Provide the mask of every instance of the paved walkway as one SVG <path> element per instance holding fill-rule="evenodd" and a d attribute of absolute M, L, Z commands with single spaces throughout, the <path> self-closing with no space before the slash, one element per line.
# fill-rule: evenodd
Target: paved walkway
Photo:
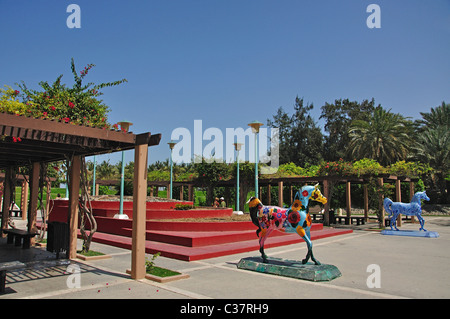
<path fill-rule="evenodd" d="M 131 279 L 125 270 L 131 268 L 131 251 L 114 247 L 93 243 L 91 249 L 111 255 L 109 259 L 84 262 L 80 260 L 56 260 L 54 254 L 49 253 L 43 248 L 33 248 L 26 250 L 6 244 L 6 239 L 0 239 L 0 261 L 20 260 L 27 263 L 28 268 L 9 272 L 7 276 L 6 292 L 0 299 L 37 298 L 70 299 L 80 298 L 89 299 L 125 299 L 129 298 L 174 299 L 267 299 L 268 297 L 278 299 L 329 298 L 333 299 L 350 298 L 450 298 L 450 273 L 447 269 L 450 262 L 450 218 L 442 217 L 426 217 L 426 229 L 439 232 L 440 238 L 422 238 L 399 236 L 385 236 L 377 232 L 357 229 L 351 234 L 322 239 L 314 241 L 314 254 L 321 262 L 335 265 L 340 269 L 342 276 L 330 282 L 312 282 L 237 269 L 236 264 L 241 258 L 260 255 L 257 251 L 191 262 L 187 262 L 160 257 L 156 258 L 156 265 L 189 274 L 190 278 L 164 284 L 160 284 L 146 279 L 137 281 Z M 306 253 L 306 245 L 301 243 L 288 246 L 266 249 L 267 256 L 290 259 L 303 259 Z M 418 230 L 419 224 L 403 223 L 402 230 Z M 371 284 L 379 282 L 380 288 L 367 287 Z M 75 269 L 80 271 L 79 278 L 72 274 Z M 374 278 L 376 273 L 380 275 L 377 282 Z M 372 269 L 379 269 L 375 274 Z"/>

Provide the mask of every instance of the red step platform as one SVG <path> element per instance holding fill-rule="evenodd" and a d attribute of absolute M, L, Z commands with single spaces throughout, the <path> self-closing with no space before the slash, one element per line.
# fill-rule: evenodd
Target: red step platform
<path fill-rule="evenodd" d="M 200 218 L 229 216 L 233 213 L 231 209 L 198 209 L 183 211 L 174 210 L 167 204 L 154 204 L 147 202 L 146 242 L 146 252 L 150 254 L 160 252 L 162 256 L 187 261 L 192 261 L 252 251 L 258 254 L 259 246 L 258 239 L 256 235 L 256 227 L 249 221 L 226 221 L 208 222 L 180 221 L 168 220 L 176 218 Z M 132 243 L 132 219 L 116 219 L 112 217 L 118 210 L 118 202 L 106 202 L 106 204 L 96 202 L 92 204 L 99 230 L 93 235 L 93 241 L 127 249 L 131 249 Z M 266 241 L 265 248 L 275 247 L 304 242 L 297 234 L 274 231 Z M 343 229 L 325 228 L 320 224 L 313 223 L 311 230 L 311 240 L 351 233 L 353 230 Z M 57 200 L 50 215 L 50 220 L 67 221 L 67 201 Z M 124 202 L 124 212 L 129 212 L 132 207 L 132 203 Z"/>
<path fill-rule="evenodd" d="M 255 239 L 234 241 L 218 244 L 194 246 L 187 246 L 155 241 L 146 241 L 146 253 L 153 254 L 160 252 L 162 256 L 187 261 L 192 261 L 229 255 L 246 252 L 254 252 L 258 254 L 259 247 L 258 240 L 254 231 L 251 231 Z M 97 232 L 92 239 L 97 242 L 123 248 L 131 249 L 131 237 L 122 236 Z M 282 246 L 304 242 L 297 234 L 283 234 L 279 232 L 274 232 L 267 240 L 265 244 L 265 248 L 269 248 Z M 312 240 L 345 234 L 353 232 L 353 230 L 325 228 L 324 229 L 310 232 Z M 226 234 L 217 234 L 214 236 L 226 236 Z M 281 234 L 276 237 L 276 233 Z"/>

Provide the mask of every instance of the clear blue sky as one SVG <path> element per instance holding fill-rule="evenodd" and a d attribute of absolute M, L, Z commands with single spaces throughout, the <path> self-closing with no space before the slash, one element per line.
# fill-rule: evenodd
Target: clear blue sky
<path fill-rule="evenodd" d="M 126 120 L 133 122 L 132 131 L 136 133 L 149 132 L 164 134 L 160 146 L 150 148 L 149 163 L 169 157 L 168 141 L 173 130 L 179 126 L 193 130 L 194 119 L 202 119 L 204 128 L 217 127 L 225 132 L 225 128 L 247 127 L 247 123 L 256 120 L 266 123 L 280 106 L 291 113 L 296 95 L 315 105 L 313 115 L 318 122 L 322 104 L 341 98 L 360 101 L 373 98 L 377 104 L 414 119 L 420 118 L 420 113 L 450 100 L 450 0 L 398 0 L 394 1 L 374 0 L 325 0 L 311 1 L 289 0 L 131 0 L 127 1 L 83 0 L 27 0 L 0 0 L 0 85 L 12 85 L 23 80 L 30 88 L 37 88 L 40 80 L 52 81 L 64 73 L 63 82 L 73 85 L 69 59 L 74 58 L 79 70 L 89 63 L 97 64 L 85 80 L 101 83 L 126 78 L 128 83 L 104 90 L 103 101 L 112 108 L 108 118 L 111 123 Z M 81 29 L 68 29 L 66 7 L 73 2 L 81 7 Z M 381 29 L 368 29 L 366 7 L 373 2 L 381 7 Z M 118 154 L 100 158 L 118 161 Z M 126 161 L 133 160 L 133 153 L 128 151 Z"/>

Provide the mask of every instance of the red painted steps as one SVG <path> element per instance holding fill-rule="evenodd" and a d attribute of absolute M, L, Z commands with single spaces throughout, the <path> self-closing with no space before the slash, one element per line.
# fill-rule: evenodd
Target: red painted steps
<path fill-rule="evenodd" d="M 190 247 L 161 242 L 151 241 L 146 241 L 146 253 L 152 254 L 160 252 L 162 256 L 187 261 L 192 261 L 234 254 L 252 251 L 258 252 L 259 248 L 258 240 L 254 234 L 256 239 L 203 246 L 198 246 Z M 132 238 L 128 237 L 98 232 L 94 234 L 93 241 L 127 249 L 131 249 Z M 304 242 L 297 234 L 290 234 L 275 232 L 266 240 L 265 248 L 276 247 Z M 350 233 L 353 230 L 343 229 L 324 228 L 323 229 L 311 232 L 311 236 L 312 240 Z M 274 233 L 279 233 L 277 237 Z"/>
<path fill-rule="evenodd" d="M 171 218 L 199 218 L 228 216 L 232 214 L 231 209 L 197 209 L 186 211 L 177 211 L 169 208 L 175 203 L 147 203 L 146 239 L 146 252 L 152 254 L 159 252 L 166 257 L 189 261 L 197 260 L 251 251 L 259 252 L 258 238 L 256 236 L 256 228 L 250 221 L 234 222 L 200 222 L 166 220 Z M 132 243 L 131 235 L 132 219 L 114 219 L 111 215 L 117 211 L 118 202 L 98 202 L 93 205 L 99 230 L 94 234 L 93 241 L 127 249 L 131 249 Z M 267 240 L 265 247 L 273 247 L 299 243 L 303 241 L 297 234 L 290 234 L 274 231 Z M 349 230 L 327 228 L 323 228 L 322 224 L 312 224 L 311 234 L 312 240 L 353 232 Z M 56 200 L 50 215 L 50 220 L 67 222 L 67 201 Z M 124 206 L 126 213 L 131 211 L 130 203 L 125 202 Z M 165 220 L 154 220 L 160 218 Z"/>
<path fill-rule="evenodd" d="M 146 230 L 146 240 L 164 243 L 173 244 L 190 247 L 206 246 L 213 245 L 235 242 L 257 239 L 256 232 L 256 227 L 252 224 L 251 230 L 219 231 L 164 231 Z M 132 237 L 132 229 L 122 229 L 120 234 L 128 237 Z M 275 231 L 270 234 L 270 236 L 282 236 L 287 234 L 279 231 Z M 311 229 L 314 231 L 323 229 L 322 224 L 315 224 L 317 225 Z"/>

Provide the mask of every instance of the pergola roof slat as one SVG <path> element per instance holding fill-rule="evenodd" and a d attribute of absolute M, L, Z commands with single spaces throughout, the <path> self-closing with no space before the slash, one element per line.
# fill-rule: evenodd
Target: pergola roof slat
<path fill-rule="evenodd" d="M 149 132 L 136 135 L 132 133 L 113 130 L 89 127 L 50 120 L 0 113 L 0 170 L 9 166 L 29 165 L 34 162 L 50 162 L 68 159 L 75 155 L 88 156 L 109 153 L 122 150 L 132 149 L 137 145 L 146 144 L 150 146 L 160 144 L 161 134 L 153 135 Z"/>

